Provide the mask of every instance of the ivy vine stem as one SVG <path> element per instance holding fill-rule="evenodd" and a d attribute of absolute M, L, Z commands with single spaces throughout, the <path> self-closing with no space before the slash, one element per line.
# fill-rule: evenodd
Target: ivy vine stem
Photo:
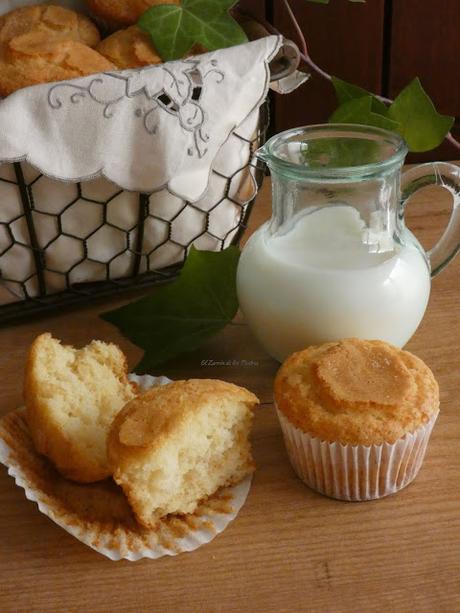
<path fill-rule="evenodd" d="M 315 63 L 312 59 L 309 53 L 307 43 L 301 27 L 290 5 L 289 0 L 282 0 L 295 29 L 298 40 L 301 59 L 315 72 L 323 78 L 329 81 L 332 81 L 332 76 Z M 448 132 L 445 137 L 445 140 L 452 144 L 456 149 L 460 150 L 460 142 L 453 136 L 451 132 Z M 380 95 L 374 94 L 377 99 L 386 104 L 391 104 L 393 101 L 389 98 Z M 281 34 L 272 26 L 271 29 L 273 33 Z"/>

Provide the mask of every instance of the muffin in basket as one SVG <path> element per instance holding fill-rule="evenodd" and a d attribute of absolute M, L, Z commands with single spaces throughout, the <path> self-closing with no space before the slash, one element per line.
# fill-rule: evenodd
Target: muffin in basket
<path fill-rule="evenodd" d="M 4 45 L 19 36 L 34 36 L 38 34 L 46 34 L 48 41 L 55 40 L 73 40 L 94 48 L 100 41 L 99 31 L 89 18 L 76 12 L 57 5 L 43 4 L 35 5 L 17 8 L 0 17 L 0 43 Z"/>
<path fill-rule="evenodd" d="M 134 68 L 161 63 L 163 61 L 156 51 L 151 41 L 151 37 L 136 26 L 117 31 L 103 40 L 97 47 L 97 51 L 120 69 Z"/>
<path fill-rule="evenodd" d="M 36 5 L 16 9 L 0 17 L 0 97 L 5 97 L 19 89 L 37 84 L 75 78 L 94 73 L 112 70 L 117 67 L 93 48 L 100 42 L 100 36 L 96 27 L 87 17 L 61 7 L 52 5 Z"/>
<path fill-rule="evenodd" d="M 160 4 L 172 4 L 179 5 L 181 0 L 85 0 L 94 17 L 101 19 L 107 24 L 112 27 L 123 25 L 131 25 L 135 24 L 141 15 L 152 6 Z"/>
<path fill-rule="evenodd" d="M 284 362 L 275 379 L 275 398 L 278 414 L 291 463 L 301 479 L 312 488 L 333 498 L 358 501 L 379 498 L 395 492 L 409 484 L 416 476 L 422 463 L 429 438 L 439 410 L 439 392 L 437 383 L 430 369 L 416 356 L 381 341 L 345 340 L 310 347 L 291 356 Z"/>

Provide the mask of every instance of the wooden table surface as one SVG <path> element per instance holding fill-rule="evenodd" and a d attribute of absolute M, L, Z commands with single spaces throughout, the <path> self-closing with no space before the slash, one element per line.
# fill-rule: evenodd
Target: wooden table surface
<path fill-rule="evenodd" d="M 424 321 L 407 347 L 429 363 L 441 386 L 441 410 L 424 465 L 416 482 L 396 495 L 375 502 L 347 503 L 330 500 L 309 490 L 295 476 L 289 464 L 272 404 L 272 381 L 278 365 L 259 346 L 242 320 L 228 327 L 203 348 L 160 369 L 159 374 L 177 377 L 216 377 L 249 387 L 263 402 L 254 422 L 253 443 L 258 469 L 247 501 L 236 520 L 214 541 L 192 553 L 135 563 L 109 561 L 70 536 L 38 511 L 0 466 L 0 611 L 237 611 L 327 611 L 444 612 L 460 611 L 460 269 L 460 257 L 433 281 L 431 300 Z M 120 343 L 133 366 L 141 353 L 97 314 L 122 302 L 112 300 L 0 330 L 0 373 L 2 384 L 0 415 L 21 404 L 23 366 L 27 349 L 36 335 L 47 330 L 66 342 L 83 345 L 95 337 Z M 426 245 L 432 242 L 446 220 L 448 201 L 427 191 L 411 209 L 411 226 Z M 256 207 L 252 222 L 253 228 L 269 215 L 269 185 L 267 181 Z M 253 366 L 201 366 L 203 359 L 255 361 Z"/>

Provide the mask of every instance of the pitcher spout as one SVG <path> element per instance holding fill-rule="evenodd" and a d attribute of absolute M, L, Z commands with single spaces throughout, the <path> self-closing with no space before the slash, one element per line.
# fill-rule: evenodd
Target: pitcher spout
<path fill-rule="evenodd" d="M 270 155 L 266 146 L 267 145 L 263 145 L 255 151 L 254 155 L 255 155 L 256 159 L 263 161 L 264 163 L 268 163 L 269 159 L 270 159 Z"/>

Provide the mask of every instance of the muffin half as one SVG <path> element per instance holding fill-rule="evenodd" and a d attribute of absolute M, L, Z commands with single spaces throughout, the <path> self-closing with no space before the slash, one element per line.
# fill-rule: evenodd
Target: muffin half
<path fill-rule="evenodd" d="M 115 419 L 108 438 L 108 456 L 114 479 L 123 489 L 140 523 L 148 527 L 153 527 L 160 518 L 171 513 L 193 513 L 199 501 L 211 495 L 220 487 L 236 484 L 255 469 L 248 438 L 253 418 L 253 409 L 258 403 L 257 397 L 246 389 L 218 380 L 197 379 L 185 381 L 176 381 L 166 385 L 152 388 L 129 403 Z"/>

